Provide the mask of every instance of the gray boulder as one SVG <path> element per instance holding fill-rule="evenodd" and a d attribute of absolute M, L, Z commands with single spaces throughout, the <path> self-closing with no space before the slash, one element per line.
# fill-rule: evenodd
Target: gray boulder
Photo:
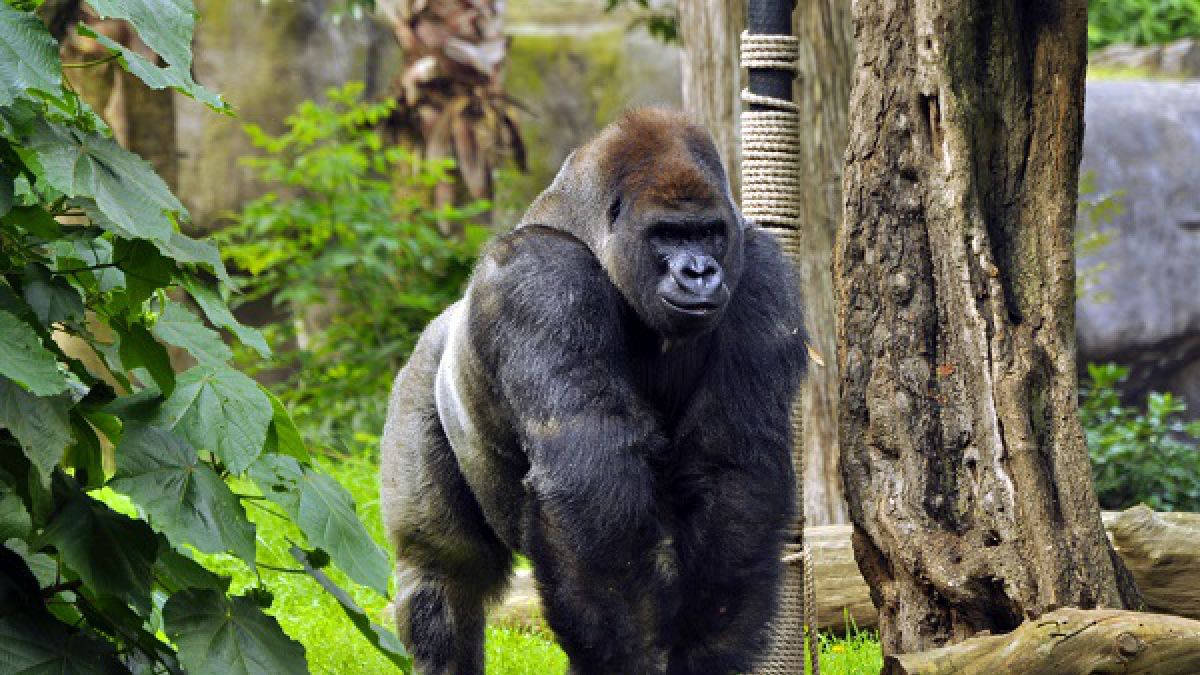
<path fill-rule="evenodd" d="M 1117 198 L 1125 209 L 1110 222 L 1093 224 L 1111 235 L 1110 243 L 1078 261 L 1079 271 L 1092 270 L 1095 283 L 1077 303 L 1077 325 L 1080 363 L 1112 361 L 1132 366 L 1133 373 L 1126 392 L 1137 401 L 1149 391 L 1171 391 L 1191 402 L 1193 416 L 1200 414 L 1200 82 L 1128 81 L 1089 82 L 1085 111 L 1086 125 L 1082 171 L 1094 175 L 1096 193 L 1083 199 L 1123 191 Z M 1082 217 L 1080 227 L 1090 227 Z"/>

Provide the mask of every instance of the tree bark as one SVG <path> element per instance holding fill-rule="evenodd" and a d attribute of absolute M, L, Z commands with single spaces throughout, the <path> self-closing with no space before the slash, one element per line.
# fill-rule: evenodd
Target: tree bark
<path fill-rule="evenodd" d="M 854 6 L 857 48 L 845 180 L 845 223 L 837 244 L 835 268 L 841 377 L 840 428 L 842 470 L 854 531 L 855 554 L 879 611 L 884 654 L 924 651 L 985 631 L 1003 633 L 1058 606 L 1129 608 L 1140 603 L 1133 581 L 1105 538 L 1076 405 L 1073 230 L 1081 142 L 1086 42 L 1086 0 L 1044 4 L 1004 0 L 900 0 L 890 3 L 858 2 Z"/>
<path fill-rule="evenodd" d="M 735 200 L 740 199 L 740 135 L 739 130 L 740 94 L 744 85 L 739 60 L 740 33 L 745 29 L 746 0 L 680 0 L 678 6 L 678 28 L 683 51 L 682 68 L 682 92 L 684 108 L 712 132 L 724 162 Z"/>
<path fill-rule="evenodd" d="M 1024 675 L 1090 675 L 1094 673 L 1121 673 L 1127 675 L 1192 675 L 1200 671 L 1200 621 L 1169 616 L 1117 610 L 1084 610 L 1065 608 L 1026 622 L 1009 635 L 976 637 L 960 644 L 926 652 L 888 657 L 882 675 L 991 675 L 997 673 L 1020 673 Z"/>

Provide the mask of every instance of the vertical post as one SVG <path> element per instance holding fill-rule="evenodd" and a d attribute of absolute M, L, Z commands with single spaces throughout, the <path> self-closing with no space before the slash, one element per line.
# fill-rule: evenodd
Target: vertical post
<path fill-rule="evenodd" d="M 792 35 L 792 17 L 796 0 L 749 0 L 747 6 L 747 33 L 751 35 Z M 789 101 L 793 101 L 793 82 L 796 70 L 772 67 L 748 66 L 748 87 L 751 94 Z M 750 110 L 767 110 L 763 105 L 750 103 Z"/>
<path fill-rule="evenodd" d="M 797 68 L 798 42 L 792 32 L 793 0 L 750 0 L 747 5 L 747 31 L 743 36 L 741 59 L 748 72 L 748 90 L 743 93 L 744 109 L 741 118 L 742 148 L 742 207 L 747 218 L 774 234 L 794 265 L 802 251 L 799 242 L 800 211 L 799 130 L 798 107 L 793 100 L 793 84 Z M 787 568 L 781 593 L 779 612 L 771 628 L 770 648 L 757 672 L 761 675 L 804 672 L 805 625 L 812 602 L 811 568 L 803 543 L 804 511 L 803 400 L 800 394 L 792 406 L 794 462 L 797 470 L 798 512 L 792 539 L 786 549 Z M 816 639 L 809 639 L 813 674 L 819 673 Z"/>

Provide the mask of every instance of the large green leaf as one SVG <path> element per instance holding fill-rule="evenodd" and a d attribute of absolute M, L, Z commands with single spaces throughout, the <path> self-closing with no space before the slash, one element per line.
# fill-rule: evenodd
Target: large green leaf
<path fill-rule="evenodd" d="M 81 25 L 80 33 L 96 39 L 112 52 L 120 55 L 122 66 L 152 89 L 160 89 L 171 88 L 197 100 L 219 112 L 232 112 L 227 103 L 217 94 L 195 82 L 190 72 L 171 65 L 160 67 L 136 51 L 119 43 L 104 35 L 97 34 Z"/>
<path fill-rule="evenodd" d="M 231 598 L 217 591 L 193 589 L 173 594 L 164 607 L 163 614 L 167 635 L 179 650 L 179 656 L 189 675 L 268 675 L 308 673 L 304 648 L 285 634 L 275 619 L 264 614 L 251 598 L 239 596 Z"/>
<path fill-rule="evenodd" d="M 224 363 L 232 358 L 232 352 L 217 333 L 205 326 L 201 320 L 180 304 L 169 302 L 153 326 L 152 331 L 156 337 L 167 343 L 188 350 L 200 363 Z"/>
<path fill-rule="evenodd" d="M 156 425 L 177 431 L 196 448 L 213 452 L 233 473 L 242 473 L 262 451 L 272 414 L 271 403 L 254 381 L 240 372 L 219 364 L 201 363 L 178 377 L 175 392 L 162 404 Z"/>
<path fill-rule="evenodd" d="M 58 512 L 34 544 L 35 549 L 50 544 L 57 549 L 66 565 L 75 572 L 94 593 L 110 595 L 123 601 L 144 616 L 148 615 L 150 607 L 151 572 L 157 549 L 156 536 L 146 523 L 115 512 L 106 505 L 82 493 L 75 493 Z"/>
<path fill-rule="evenodd" d="M 48 327 L 51 323 L 81 321 L 84 317 L 84 303 L 79 291 L 61 276 L 54 276 L 44 265 L 33 264 L 26 266 L 23 293 L 26 301 L 39 321 Z"/>
<path fill-rule="evenodd" d="M 117 223 L 92 199 L 81 198 L 72 201 L 83 210 L 93 224 L 127 239 L 136 238 L 144 238 L 153 243 L 160 253 L 176 262 L 200 264 L 209 267 L 220 280 L 228 284 L 233 283 L 220 257 L 218 249 L 210 241 L 193 239 L 172 229 L 165 238 L 150 236 L 148 232 L 131 230 Z M 122 274 L 119 270 L 109 269 L 101 271 Z"/>
<path fill-rule="evenodd" d="M 307 462 L 311 459 L 299 431 L 287 410 L 279 399 L 267 389 L 263 388 L 264 392 L 270 400 L 273 412 L 273 416 L 266 443 L 266 451 L 292 456 L 302 462 Z"/>
<path fill-rule="evenodd" d="M 170 284 L 176 269 L 175 265 L 156 248 L 154 243 L 144 240 L 118 239 L 114 246 L 113 257 L 120 262 L 121 269 L 125 270 L 127 304 L 134 314 L 139 312 L 143 302 L 151 296 L 157 289 L 166 287 Z"/>
<path fill-rule="evenodd" d="M 58 55 L 58 45 L 40 20 L 33 14 L 16 10 L 6 3 L 0 3 L 0 106 L 9 106 L 18 98 L 26 98 L 28 90 L 38 90 L 51 94 L 57 93 L 61 87 L 61 66 Z"/>
<path fill-rule="evenodd" d="M 322 571 L 312 565 L 307 554 L 298 547 L 292 546 L 289 551 L 307 573 L 312 577 L 337 601 L 346 615 L 364 637 L 386 657 L 405 672 L 409 672 L 411 668 L 411 660 L 403 645 L 395 634 L 386 628 L 372 621 L 365 611 L 353 599 L 347 592 L 336 584 Z"/>
<path fill-rule="evenodd" d="M 338 566 L 352 579 L 386 596 L 390 569 L 387 555 L 371 538 L 356 514 L 352 497 L 336 480 L 309 467 L 302 466 L 292 457 L 280 455 L 264 455 L 251 467 L 250 475 L 264 495 L 285 509 L 313 545 L 327 551 Z"/>
<path fill-rule="evenodd" d="M 231 287 L 235 285 L 234 281 L 228 274 L 217 246 L 207 239 L 201 240 L 191 238 L 178 232 L 174 232 L 169 240 L 162 242 L 156 240 L 155 244 L 164 255 L 182 263 L 192 263 L 206 265 L 224 283 Z"/>
<path fill-rule="evenodd" d="M 56 357 L 44 348 L 38 336 L 30 326 L 9 312 L 0 309 L 0 374 L 22 384 L 32 392 L 40 396 L 51 396 L 67 390 L 67 382 L 64 374 L 58 370 Z"/>
<path fill-rule="evenodd" d="M 145 367 L 164 396 L 170 396 L 175 387 L 175 373 L 166 350 L 140 322 L 127 325 L 120 321 L 112 321 L 111 325 L 120 337 L 119 352 L 122 364 L 127 372 L 137 367 Z"/>
<path fill-rule="evenodd" d="M 117 472 L 110 484 L 112 488 L 127 495 L 148 514 L 151 525 L 165 534 L 175 547 L 188 543 L 207 554 L 231 551 L 253 567 L 255 558 L 255 531 L 238 500 L 226 484 L 207 464 L 201 462 L 195 450 L 175 434 L 154 427 L 134 426 L 126 430 L 116 450 Z"/>
<path fill-rule="evenodd" d="M 231 581 L 229 577 L 216 575 L 186 555 L 170 547 L 168 543 L 164 541 L 160 543 L 158 556 L 154 565 L 154 576 L 157 583 L 169 593 L 173 593 L 191 588 L 216 590 L 222 593 L 227 592 Z"/>
<path fill-rule="evenodd" d="M 49 184 L 69 197 L 86 197 L 94 199 L 99 211 L 120 228 L 122 234 L 157 241 L 169 241 L 175 227 L 168 213 L 184 214 L 185 210 L 150 164 L 117 144 L 114 139 L 42 119 L 34 122 L 27 147 L 35 153 L 44 170 L 43 176 Z"/>
<path fill-rule="evenodd" d="M 30 516 L 24 502 L 16 491 L 16 480 L 6 471 L 0 468 L 0 544 L 12 538 L 24 539 L 30 532 L 32 525 Z"/>
<path fill-rule="evenodd" d="M 0 377 L 0 428 L 7 428 L 19 442 L 25 454 L 36 468 L 44 485 L 49 485 L 50 477 L 54 468 L 62 458 L 67 447 L 73 440 L 69 419 L 70 401 L 64 396 L 45 398 L 32 395 L 7 378 Z"/>
<path fill-rule="evenodd" d="M 261 333 L 256 329 L 245 326 L 236 320 L 222 299 L 216 292 L 194 277 L 188 276 L 184 280 L 184 287 L 201 308 L 209 320 L 215 325 L 225 328 L 233 333 L 244 344 L 254 349 L 265 358 L 269 357 L 271 353 Z"/>
<path fill-rule="evenodd" d="M 129 672 L 118 663 L 110 644 L 85 632 L 72 629 L 46 614 L 25 612 L 0 618 L 0 672 L 9 675 L 112 675 Z"/>
<path fill-rule="evenodd" d="M 132 23 L 142 41 L 160 57 L 167 67 L 160 67 L 136 52 L 102 36 L 100 40 L 106 47 L 121 54 L 127 69 L 154 89 L 171 86 L 219 111 L 225 111 L 228 107 L 219 97 L 200 86 L 192 78 L 192 59 L 191 46 L 196 13 L 190 0 L 96 0 L 88 3 L 101 17 L 124 19 Z"/>

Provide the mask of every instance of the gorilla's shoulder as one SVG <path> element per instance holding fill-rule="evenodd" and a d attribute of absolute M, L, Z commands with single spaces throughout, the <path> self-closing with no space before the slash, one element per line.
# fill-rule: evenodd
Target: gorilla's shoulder
<path fill-rule="evenodd" d="M 496 238 L 483 253 L 483 259 L 499 267 L 521 264 L 554 262 L 560 264 L 578 265 L 582 261 L 598 266 L 593 254 L 586 244 L 574 235 L 556 228 L 540 225 L 524 225 Z"/>
<path fill-rule="evenodd" d="M 587 245 L 571 234 L 546 226 L 526 225 L 495 239 L 481 257 L 470 283 L 469 292 L 472 321 L 491 330 L 501 331 L 506 327 L 521 331 L 562 323 L 613 320 L 611 315 L 617 305 L 616 292 L 600 263 Z"/>

